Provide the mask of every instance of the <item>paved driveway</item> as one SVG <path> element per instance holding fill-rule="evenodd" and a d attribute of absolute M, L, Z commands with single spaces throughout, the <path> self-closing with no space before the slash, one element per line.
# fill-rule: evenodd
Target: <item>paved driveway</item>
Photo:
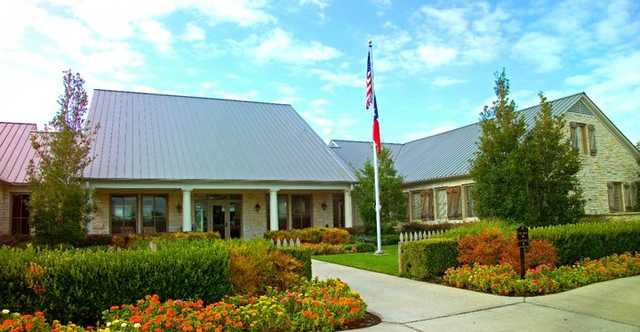
<path fill-rule="evenodd" d="M 347 282 L 350 286 L 361 294 L 369 306 L 369 310 L 382 316 L 383 323 L 366 331 L 561 331 L 640 331 L 640 277 L 627 278 L 601 283 L 554 295 L 526 298 L 497 296 L 406 279 L 313 260 L 313 274 L 321 278 L 337 277 Z"/>

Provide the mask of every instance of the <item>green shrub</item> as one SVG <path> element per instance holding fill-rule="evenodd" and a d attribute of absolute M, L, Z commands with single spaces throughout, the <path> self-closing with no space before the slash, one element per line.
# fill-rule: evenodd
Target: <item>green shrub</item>
<path fill-rule="evenodd" d="M 2 266 L 0 273 L 0 307 L 14 311 L 29 312 L 43 309 L 49 317 L 63 321 L 72 320 L 79 323 L 94 323 L 100 316 L 100 312 L 113 304 L 132 303 L 148 294 L 157 294 L 165 298 L 200 299 L 209 302 L 218 300 L 230 292 L 229 252 L 222 241 L 191 241 L 187 244 L 182 241 L 165 241 L 155 250 L 106 250 L 102 249 L 86 250 L 49 250 L 0 248 L 0 259 Z"/>
<path fill-rule="evenodd" d="M 346 252 L 373 252 L 377 249 L 375 244 L 366 242 L 354 242 L 356 243 L 344 245 L 344 248 Z"/>
<path fill-rule="evenodd" d="M 397 244 L 399 241 L 399 235 L 397 234 L 382 234 L 381 237 L 381 244 L 384 245 L 390 245 Z M 374 235 L 358 235 L 353 237 L 353 238 L 356 242 L 373 243 L 371 244 L 377 245 L 377 237 Z"/>
<path fill-rule="evenodd" d="M 407 222 L 403 223 L 400 223 L 399 232 L 415 232 L 428 231 L 426 232 L 433 231 L 445 231 L 455 227 L 463 224 L 450 223 L 446 223 L 430 224 L 423 222 Z"/>
<path fill-rule="evenodd" d="M 303 243 L 318 243 L 341 244 L 348 243 L 350 240 L 350 234 L 348 230 L 341 228 L 312 227 L 312 228 L 297 229 L 273 231 L 269 231 L 264 234 L 265 239 L 273 240 L 282 239 L 299 239 Z"/>
<path fill-rule="evenodd" d="M 561 265 L 570 265 L 583 258 L 598 258 L 618 253 L 640 251 L 640 220 L 633 221 L 618 221 L 591 223 L 584 223 L 563 225 L 534 228 L 530 229 L 530 239 L 539 239 L 551 241 L 557 249 L 560 262 Z"/>
<path fill-rule="evenodd" d="M 464 223 L 457 226 L 437 236 L 439 237 L 453 239 L 458 239 L 470 235 L 477 235 L 487 228 L 496 228 L 505 234 L 515 234 L 517 226 L 500 219 L 491 219 L 484 219 L 480 221 L 476 222 Z"/>
<path fill-rule="evenodd" d="M 430 279 L 442 275 L 448 268 L 457 266 L 458 247 L 457 240 L 438 238 L 429 239 L 405 243 L 402 245 L 401 260 L 401 270 L 403 274 L 411 278 L 422 280 Z"/>

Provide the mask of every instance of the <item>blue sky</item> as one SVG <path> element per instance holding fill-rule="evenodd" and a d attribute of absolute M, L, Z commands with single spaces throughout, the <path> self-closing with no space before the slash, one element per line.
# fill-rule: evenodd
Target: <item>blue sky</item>
<path fill-rule="evenodd" d="M 371 115 L 363 110 L 364 76 L 368 39 L 374 42 L 374 67 L 383 141 L 402 142 L 477 121 L 479 111 L 492 100 L 493 73 L 505 67 L 511 80 L 513 98 L 521 108 L 536 103 L 538 90 L 553 98 L 585 91 L 632 141 L 640 141 L 640 2 L 631 0 L 611 1 L 516 1 L 496 2 L 446 1 L 426 2 L 385 0 L 339 1 L 335 0 L 245 1 L 188 0 L 184 1 L 93 1 L 59 0 L 51 1 L 14 1 L 4 4 L 0 19 L 0 85 L 4 106 L 0 121 L 47 122 L 56 109 L 55 98 L 61 91 L 60 72 L 67 67 L 83 74 L 89 87 L 291 103 L 325 140 L 333 138 L 370 140 Z"/>

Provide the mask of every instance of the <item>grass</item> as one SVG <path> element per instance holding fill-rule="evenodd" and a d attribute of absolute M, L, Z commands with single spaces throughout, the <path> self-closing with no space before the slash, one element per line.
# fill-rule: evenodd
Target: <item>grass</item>
<path fill-rule="evenodd" d="M 383 247 L 384 255 L 378 256 L 371 252 L 365 253 L 353 253 L 347 254 L 327 255 L 313 256 L 313 259 L 352 267 L 370 271 L 383 273 L 398 276 L 398 245 L 388 245 Z"/>

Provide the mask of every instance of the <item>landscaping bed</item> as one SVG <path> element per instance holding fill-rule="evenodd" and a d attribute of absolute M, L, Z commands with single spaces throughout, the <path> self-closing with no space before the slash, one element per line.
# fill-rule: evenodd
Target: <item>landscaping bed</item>
<path fill-rule="evenodd" d="M 271 231 L 265 233 L 264 238 L 272 241 L 276 243 L 293 243 L 311 251 L 315 255 L 329 255 L 362 252 L 373 252 L 376 248 L 374 242 L 369 241 L 370 238 L 363 235 L 351 235 L 348 230 L 344 228 L 322 227 L 315 227 L 313 228 Z M 395 243 L 397 243 L 397 236 L 395 236 Z"/>
<path fill-rule="evenodd" d="M 156 295 L 150 295 L 132 304 L 113 306 L 102 313 L 102 322 L 95 327 L 83 327 L 70 323 L 63 325 L 56 321 L 47 322 L 43 313 L 39 312 L 33 315 L 26 315 L 3 313 L 0 331 L 30 331 L 81 331 L 94 330 L 106 332 L 117 331 L 294 331 L 329 331 L 361 325 L 372 319 L 366 313 L 366 303 L 344 283 L 338 280 L 308 281 L 284 291 L 271 289 L 262 296 L 254 296 L 240 295 L 227 297 L 220 301 L 206 305 L 202 300 L 191 301 L 169 300 L 164 302 Z"/>

